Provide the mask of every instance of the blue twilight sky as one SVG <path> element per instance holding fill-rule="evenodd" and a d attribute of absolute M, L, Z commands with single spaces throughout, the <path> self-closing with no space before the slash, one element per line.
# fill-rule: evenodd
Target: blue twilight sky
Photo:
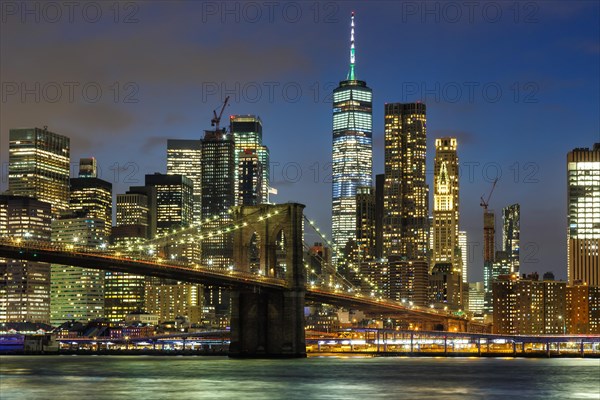
<path fill-rule="evenodd" d="M 421 101 L 427 103 L 428 165 L 431 171 L 436 136 L 458 136 L 462 176 L 460 181 L 461 229 L 467 230 L 473 253 L 469 261 L 469 281 L 481 280 L 482 222 L 479 198 L 490 189 L 494 176 L 501 175 L 490 206 L 496 210 L 516 202 L 521 204 L 522 273 L 553 271 L 559 278 L 566 279 L 566 153 L 574 147 L 589 147 L 600 140 L 600 7 L 597 1 L 484 2 L 388 1 L 350 2 L 270 2 L 136 1 L 130 2 L 80 2 L 72 8 L 67 2 L 5 2 L 1 3 L 0 58 L 2 94 L 0 115 L 2 190 L 7 188 L 8 134 L 9 128 L 48 125 L 49 130 L 71 136 L 73 163 L 81 157 L 96 156 L 104 178 L 114 183 L 116 194 L 144 181 L 143 174 L 166 171 L 166 138 L 200 138 L 209 125 L 212 112 L 228 94 L 232 101 L 225 114 L 258 114 L 263 119 L 265 143 L 271 148 L 272 184 L 279 192 L 274 202 L 297 201 L 307 205 L 306 213 L 328 232 L 331 218 L 331 118 L 330 91 L 348 72 L 350 12 L 356 11 L 357 76 L 374 90 L 374 173 L 383 173 L 383 103 Z"/>

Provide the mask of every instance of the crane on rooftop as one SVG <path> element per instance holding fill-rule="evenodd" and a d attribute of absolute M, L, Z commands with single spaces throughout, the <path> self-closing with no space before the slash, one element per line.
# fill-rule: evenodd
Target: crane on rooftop
<path fill-rule="evenodd" d="M 482 195 L 480 199 L 481 199 L 480 206 L 484 208 L 484 211 L 487 211 L 489 203 L 490 200 L 493 192 L 498 181 L 498 178 L 496 178 L 493 183 L 491 190 L 486 200 L 485 198 L 485 201 Z"/>
<path fill-rule="evenodd" d="M 227 96 L 224 101 L 219 114 L 217 116 L 217 109 L 213 110 L 213 117 L 211 120 L 211 126 L 215 126 L 215 131 L 219 131 L 220 129 L 220 122 L 224 111 L 228 103 L 230 97 L 228 96 Z"/>

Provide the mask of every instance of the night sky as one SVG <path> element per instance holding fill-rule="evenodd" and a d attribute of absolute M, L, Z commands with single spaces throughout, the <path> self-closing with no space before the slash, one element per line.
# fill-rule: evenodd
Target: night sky
<path fill-rule="evenodd" d="M 271 150 L 272 184 L 279 192 L 274 202 L 298 201 L 307 205 L 306 214 L 330 232 L 331 208 L 331 91 L 348 73 L 350 12 L 356 10 L 357 79 L 365 80 L 374 92 L 374 173 L 383 173 L 383 103 L 421 101 L 427 103 L 428 171 L 433 169 L 434 138 L 451 135 L 458 137 L 462 176 L 460 182 L 461 229 L 467 230 L 475 256 L 469 262 L 469 281 L 482 280 L 482 213 L 478 199 L 489 191 L 494 176 L 502 174 L 489 206 L 499 212 L 506 204 L 521 203 L 522 272 L 554 272 L 559 279 L 566 279 L 566 153 L 575 147 L 589 147 L 600 140 L 600 7 L 597 1 L 483 2 L 473 2 L 473 9 L 460 2 L 249 2 L 144 2 L 108 2 L 82 3 L 71 11 L 60 1 L 52 8 L 41 2 L 29 2 L 29 14 L 20 1 L 1 3 L 0 59 L 2 90 L 0 117 L 2 176 L 2 190 L 7 189 L 8 129 L 47 125 L 50 131 L 71 136 L 71 155 L 74 166 L 80 157 L 97 157 L 103 179 L 113 182 L 115 194 L 142 182 L 145 173 L 166 172 L 166 138 L 201 139 L 214 110 L 229 93 L 232 101 L 225 114 L 258 114 L 263 120 L 264 142 Z"/>

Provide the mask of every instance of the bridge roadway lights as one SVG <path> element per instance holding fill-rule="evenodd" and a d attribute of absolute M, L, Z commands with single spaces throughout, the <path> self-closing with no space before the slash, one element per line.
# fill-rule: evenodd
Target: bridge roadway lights
<path fill-rule="evenodd" d="M 303 205 L 294 203 L 275 205 L 240 206 L 233 209 L 233 221 L 241 227 L 234 232 L 234 263 L 239 271 L 250 272 L 250 261 L 252 236 L 257 235 L 260 239 L 259 255 L 261 272 L 264 276 L 272 277 L 277 268 L 276 242 L 279 233 L 283 232 L 285 243 L 286 287 L 280 290 L 259 288 L 249 289 L 234 289 L 231 294 L 231 334 L 229 356 L 236 358 L 295 358 L 306 357 L 306 350 L 304 312 L 306 285 L 306 273 L 303 261 Z M 268 218 L 256 219 L 248 216 L 257 215 L 272 215 Z"/>

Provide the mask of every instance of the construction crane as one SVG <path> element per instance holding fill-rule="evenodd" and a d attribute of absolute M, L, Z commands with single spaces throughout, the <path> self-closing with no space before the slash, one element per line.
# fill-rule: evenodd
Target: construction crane
<path fill-rule="evenodd" d="M 481 197 L 481 201 L 480 206 L 484 208 L 484 211 L 487 211 L 490 199 L 497 183 L 498 179 L 499 178 L 496 178 L 493 183 L 492 188 L 486 200 L 485 201 L 482 195 Z"/>
<path fill-rule="evenodd" d="M 220 129 L 220 121 L 226 106 L 228 105 L 229 97 L 230 96 L 227 96 L 224 101 L 219 114 L 217 116 L 217 109 L 213 110 L 213 117 L 211 120 L 211 126 L 215 126 L 215 131 L 219 131 Z"/>

